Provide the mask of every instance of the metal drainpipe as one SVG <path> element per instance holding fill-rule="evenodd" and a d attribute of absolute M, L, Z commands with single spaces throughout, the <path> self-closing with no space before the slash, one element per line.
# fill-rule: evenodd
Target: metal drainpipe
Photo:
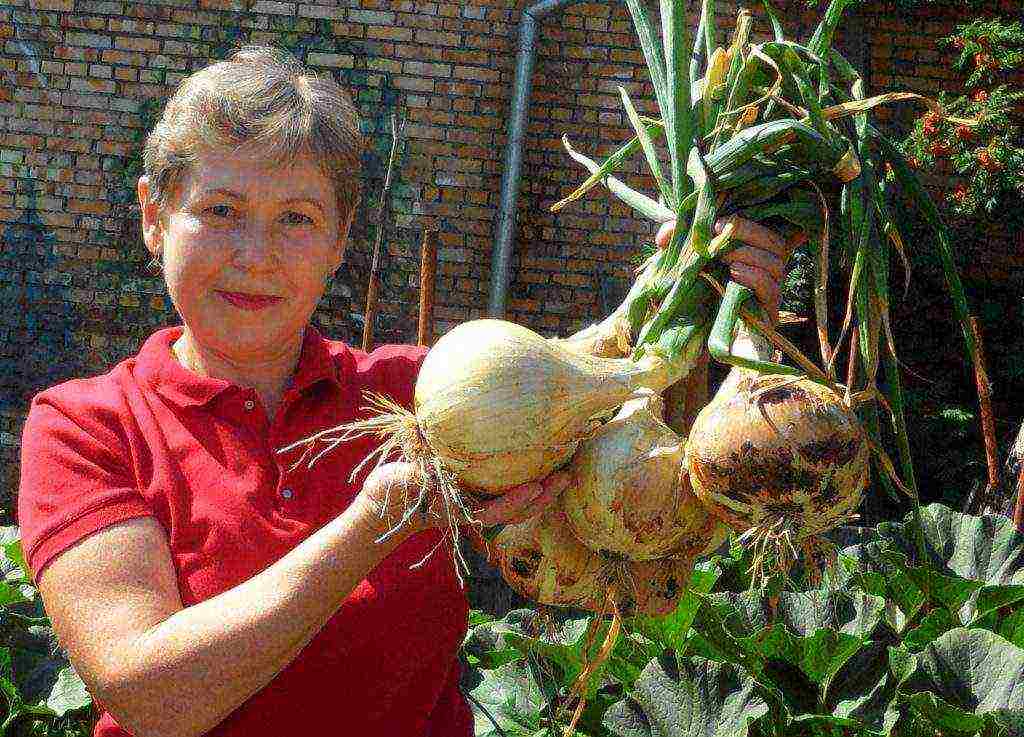
<path fill-rule="evenodd" d="M 584 0 L 543 0 L 524 9 L 520 27 L 516 65 L 507 142 L 505 151 L 499 214 L 496 223 L 491 269 L 491 287 L 488 313 L 491 317 L 503 319 L 505 315 L 508 287 L 510 278 L 517 210 L 518 191 L 522 165 L 522 154 L 529 108 L 536 49 L 537 30 L 544 17 L 567 6 L 579 3 Z"/>

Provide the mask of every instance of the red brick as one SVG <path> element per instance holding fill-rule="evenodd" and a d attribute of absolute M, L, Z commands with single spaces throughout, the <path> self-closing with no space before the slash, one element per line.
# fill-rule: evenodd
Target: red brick
<path fill-rule="evenodd" d="M 128 36 L 117 36 L 114 41 L 115 48 L 134 51 L 154 53 L 159 52 L 161 43 L 159 39 Z"/>
<path fill-rule="evenodd" d="M 500 72 L 498 70 L 485 67 L 455 65 L 453 69 L 453 73 L 456 78 L 462 79 L 466 79 L 483 82 L 491 82 L 496 81 L 499 77 Z"/>

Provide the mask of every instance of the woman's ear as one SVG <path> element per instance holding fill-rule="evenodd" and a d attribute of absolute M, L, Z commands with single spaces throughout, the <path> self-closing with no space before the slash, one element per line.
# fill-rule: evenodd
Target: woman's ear
<path fill-rule="evenodd" d="M 159 257 L 162 251 L 162 229 L 160 223 L 158 204 L 152 199 L 149 178 L 144 175 L 139 178 L 137 185 L 137 193 L 141 214 L 141 226 L 143 238 L 148 251 L 155 257 Z"/>

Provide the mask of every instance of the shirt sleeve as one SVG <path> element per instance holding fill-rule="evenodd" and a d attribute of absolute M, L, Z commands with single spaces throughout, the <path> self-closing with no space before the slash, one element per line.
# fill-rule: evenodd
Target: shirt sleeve
<path fill-rule="evenodd" d="M 427 347 L 406 345 L 383 345 L 376 349 L 366 357 L 364 368 L 369 382 L 373 390 L 387 394 L 404 407 L 412 409 L 414 402 L 415 387 L 417 376 L 428 351 Z"/>
<path fill-rule="evenodd" d="M 87 537 L 111 525 L 130 519 L 153 514 L 138 491 L 123 444 L 117 434 L 98 412 L 83 411 L 71 412 L 45 393 L 33 400 L 23 431 L 18 504 L 18 519 L 26 561 L 36 581 L 45 568 L 56 556 Z"/>

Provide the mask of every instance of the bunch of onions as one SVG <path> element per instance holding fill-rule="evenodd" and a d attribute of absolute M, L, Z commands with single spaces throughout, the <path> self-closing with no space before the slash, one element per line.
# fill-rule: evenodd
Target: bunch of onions
<path fill-rule="evenodd" d="M 625 403 L 619 413 L 585 440 L 562 471 L 569 476 L 569 484 L 554 511 L 529 521 L 505 528 L 494 540 L 494 554 L 505 578 L 520 594 L 542 603 L 604 611 L 610 596 L 615 609 L 623 614 L 664 614 L 673 610 L 685 588 L 694 559 L 719 547 L 727 530 L 691 492 L 684 463 L 684 440 L 660 420 L 665 407 L 661 396 L 650 394 Z"/>
<path fill-rule="evenodd" d="M 543 479 L 568 461 L 581 441 L 596 426 L 595 416 L 612 411 L 645 387 L 659 392 L 685 374 L 690 364 L 687 355 L 649 351 L 639 360 L 601 357 L 575 351 L 517 324 L 499 320 L 483 319 L 463 323 L 442 337 L 427 354 L 416 381 L 414 413 L 383 395 L 368 395 L 369 418 L 327 430 L 304 441 L 308 456 L 321 441 L 330 448 L 359 436 L 374 435 L 382 440 L 378 448 L 353 471 L 353 477 L 375 456 L 378 462 L 398 458 L 415 464 L 423 481 L 419 498 L 410 502 L 404 516 L 385 538 L 400 529 L 414 513 L 440 508 L 450 534 L 457 539 L 459 524 L 472 520 L 463 498 L 463 491 L 495 497 L 518 485 Z M 433 504 L 432 494 L 440 495 L 441 504 Z"/>
<path fill-rule="evenodd" d="M 755 551 L 752 572 L 755 585 L 773 571 L 787 572 L 798 557 L 798 550 L 805 553 L 812 580 L 820 576 L 820 567 L 833 551 L 820 535 L 853 518 L 868 481 L 871 444 L 853 412 L 832 389 L 813 380 L 735 370 L 729 382 L 699 414 L 688 437 L 687 466 L 695 493 L 713 513 L 725 521 Z"/>

